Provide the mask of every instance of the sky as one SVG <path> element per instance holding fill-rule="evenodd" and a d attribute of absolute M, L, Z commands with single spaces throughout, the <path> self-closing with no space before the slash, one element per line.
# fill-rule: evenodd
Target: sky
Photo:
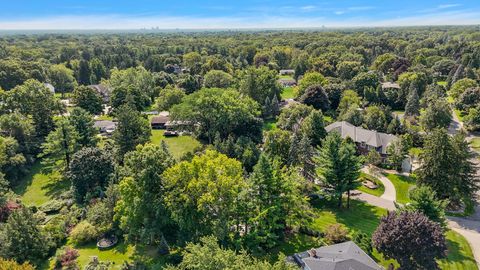
<path fill-rule="evenodd" d="M 286 28 L 335 27 L 443 25 L 480 24 L 480 0 L 447 0 L 443 1 L 427 0 L 327 0 L 323 1 L 303 0 L 294 1 L 290 0 L 215 0 L 211 1 L 199 0 L 62 0 L 0 0 L 0 30 L 53 29 L 136 29 L 157 27 L 161 29 L 193 29 Z"/>

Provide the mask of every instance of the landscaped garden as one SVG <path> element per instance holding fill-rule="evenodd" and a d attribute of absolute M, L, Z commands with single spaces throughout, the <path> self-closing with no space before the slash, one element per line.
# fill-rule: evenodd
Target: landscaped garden
<path fill-rule="evenodd" d="M 365 181 L 366 181 L 372 184 L 376 185 L 376 188 L 372 188 L 368 186 L 363 185 L 363 184 L 357 188 L 358 190 L 378 197 L 382 196 L 385 190 L 385 188 L 382 182 L 374 176 L 362 172 L 361 171 L 359 180 L 362 184 Z"/>
<path fill-rule="evenodd" d="M 415 179 L 412 178 L 407 176 L 389 173 L 385 174 L 385 176 L 392 182 L 395 187 L 396 191 L 396 199 L 398 203 L 405 204 L 409 202 L 410 202 L 409 196 L 409 192 L 415 185 Z"/>

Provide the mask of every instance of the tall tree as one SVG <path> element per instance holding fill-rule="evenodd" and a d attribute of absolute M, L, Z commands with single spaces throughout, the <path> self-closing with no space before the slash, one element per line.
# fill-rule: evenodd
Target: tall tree
<path fill-rule="evenodd" d="M 405 115 L 408 116 L 418 116 L 420 112 L 420 105 L 418 93 L 416 88 L 414 84 L 413 83 L 410 87 L 410 92 L 408 96 L 406 105 L 405 110 Z"/>
<path fill-rule="evenodd" d="M 34 80 L 27 80 L 25 83 L 16 87 L 7 93 L 6 105 L 9 110 L 13 111 L 17 111 L 26 116 L 31 116 L 35 127 L 36 136 L 37 136 L 43 139 L 50 131 L 54 129 L 54 123 L 53 119 L 54 115 L 63 111 L 63 108 L 58 101 L 55 100 L 54 95 L 47 87 L 38 81 Z"/>
<path fill-rule="evenodd" d="M 457 204 L 464 198 L 471 198 L 479 188 L 478 179 L 475 174 L 476 167 L 472 162 L 472 154 L 468 147 L 468 143 L 464 141 L 464 135 L 457 135 L 452 139 L 445 130 L 437 129 L 426 137 L 423 151 L 420 155 L 421 166 L 417 169 L 418 183 L 429 186 L 435 191 L 440 199 L 448 199 L 452 204 Z"/>
<path fill-rule="evenodd" d="M 338 200 L 338 206 L 342 207 L 342 197 L 343 193 L 347 192 L 347 207 L 349 207 L 350 199 L 350 191 L 355 189 L 359 184 L 357 180 L 360 173 L 360 159 L 356 155 L 356 148 L 354 144 L 342 139 L 340 135 L 335 131 L 327 136 L 323 142 L 318 155 L 314 159 L 317 169 L 316 173 L 329 193 L 336 199 Z"/>
<path fill-rule="evenodd" d="M 166 169 L 174 164 L 174 160 L 168 150 L 158 145 L 147 144 L 138 146 L 135 151 L 128 153 L 125 157 L 124 165 L 121 169 L 121 178 L 119 186 L 120 198 L 115 209 L 115 218 L 120 221 L 120 227 L 126 234 L 127 239 L 132 242 L 138 242 L 152 244 L 158 244 L 165 233 L 172 233 L 166 229 L 171 225 L 170 214 L 166 208 L 165 180 L 162 174 Z"/>
<path fill-rule="evenodd" d="M 113 171 L 114 166 L 112 157 L 107 153 L 105 151 L 98 148 L 90 147 L 85 147 L 74 154 L 70 163 L 67 175 L 71 182 L 75 197 L 79 203 L 83 202 L 87 193 L 96 191 L 95 189 L 100 188 L 97 191 L 101 192 L 108 182 L 108 178 Z"/>
<path fill-rule="evenodd" d="M 91 87 L 87 86 L 79 86 L 74 89 L 73 94 L 73 101 L 75 104 L 77 106 L 84 109 L 92 114 L 100 114 L 103 109 L 102 105 L 103 101 L 99 93 Z"/>
<path fill-rule="evenodd" d="M 78 78 L 78 83 L 82 85 L 87 85 L 91 84 L 91 71 L 90 66 L 88 61 L 82 59 L 79 63 Z"/>
<path fill-rule="evenodd" d="M 78 139 L 78 133 L 68 119 L 62 117 L 56 122 L 56 126 L 55 130 L 50 133 L 46 138 L 44 142 L 41 147 L 43 151 L 40 155 L 40 157 L 43 157 L 45 163 L 50 165 L 57 166 L 60 168 L 67 168 L 70 164 L 72 156 L 79 148 Z"/>
<path fill-rule="evenodd" d="M 49 76 L 51 84 L 55 87 L 56 91 L 58 91 L 62 93 L 62 97 L 64 97 L 64 94 L 73 91 L 74 87 L 75 87 L 76 83 L 75 79 L 73 75 L 73 71 L 67 68 L 65 65 L 60 64 L 58 65 L 54 65 L 50 67 L 49 72 Z"/>
<path fill-rule="evenodd" d="M 206 88 L 198 91 L 183 98 L 181 103 L 172 107 L 171 112 L 172 119 L 193 123 L 197 123 L 195 130 L 200 137 L 206 139 L 210 144 L 218 133 L 221 139 L 226 139 L 229 135 L 233 134 L 237 136 L 246 136 L 257 142 L 261 140 L 261 128 L 260 109 L 257 103 L 252 99 L 234 90 L 226 89 Z"/>
<path fill-rule="evenodd" d="M 403 162 L 406 158 L 408 153 L 406 148 L 404 144 L 401 139 L 396 139 L 387 147 L 388 161 L 397 171 L 401 171 Z"/>
<path fill-rule="evenodd" d="M 277 80 L 277 72 L 266 67 L 262 67 L 258 68 L 250 67 L 243 72 L 239 85 L 239 91 L 249 96 L 258 103 L 262 106 L 267 96 L 271 100 L 275 96 L 280 96 L 282 90 Z"/>
<path fill-rule="evenodd" d="M 137 145 L 145 143 L 149 141 L 151 135 L 151 131 L 150 126 L 147 119 L 143 118 L 139 112 L 133 109 L 128 105 L 123 105 L 118 109 L 117 113 L 118 125 L 115 131 L 114 130 L 113 138 L 118 148 L 118 157 L 122 160 L 124 155 L 128 152 L 134 150 Z"/>
<path fill-rule="evenodd" d="M 241 191 L 246 188 L 247 184 L 243 176 L 243 170 L 240 162 L 215 151 L 207 150 L 205 154 L 193 158 L 190 162 L 185 161 L 168 168 L 163 175 L 165 186 L 165 202 L 168 210 L 172 213 L 172 217 L 180 229 L 179 236 L 182 241 L 195 241 L 205 235 L 214 235 L 221 241 L 225 241 L 231 228 L 237 224 L 239 202 L 238 198 Z"/>
<path fill-rule="evenodd" d="M 77 143 L 82 147 L 92 147 L 96 145 L 97 141 L 96 136 L 98 132 L 94 126 L 94 121 L 92 116 L 85 110 L 81 108 L 74 108 L 71 112 L 68 119 L 71 124 L 75 130 L 78 136 L 77 139 Z"/>
<path fill-rule="evenodd" d="M 6 223 L 0 227 L 0 257 L 8 259 L 13 259 L 19 263 L 30 262 L 40 262 L 46 257 L 48 250 L 47 239 L 45 234 L 41 230 L 38 219 L 34 217 L 31 211 L 25 207 L 21 207 L 10 214 Z"/>
<path fill-rule="evenodd" d="M 447 128 L 451 122 L 451 117 L 452 119 L 450 107 L 445 100 L 436 100 L 428 105 L 428 106 L 421 114 L 420 119 L 420 123 L 426 131 L 430 131 L 436 128 Z"/>

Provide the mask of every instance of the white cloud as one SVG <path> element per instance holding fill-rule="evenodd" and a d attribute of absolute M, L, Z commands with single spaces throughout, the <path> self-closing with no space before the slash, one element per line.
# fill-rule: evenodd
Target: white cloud
<path fill-rule="evenodd" d="M 343 11 L 335 11 L 334 14 L 339 15 L 345 14 L 347 12 Z"/>
<path fill-rule="evenodd" d="M 231 29 L 254 28 L 296 28 L 319 27 L 324 25 L 328 27 L 396 26 L 437 25 L 449 25 L 480 24 L 480 11 L 454 11 L 415 15 L 388 19 L 378 20 L 361 17 L 342 19 L 319 17 L 283 16 L 241 17 L 218 17 L 210 18 L 188 17 L 171 17 L 151 16 L 143 17 L 112 15 L 95 16 L 91 15 L 79 16 L 69 16 L 49 17 L 32 19 L 4 20 L 0 19 L 0 30 L 33 30 L 37 29 L 56 30 L 70 30 L 85 29 L 89 30 L 98 29 L 135 29 L 157 27 L 164 29 Z"/>
<path fill-rule="evenodd" d="M 306 5 L 308 6 L 303 6 L 302 5 L 301 10 L 308 11 L 309 11 L 313 10 L 317 7 L 312 5 Z"/>
<path fill-rule="evenodd" d="M 460 6 L 460 4 L 443 4 L 436 7 L 439 9 L 446 9 Z"/>

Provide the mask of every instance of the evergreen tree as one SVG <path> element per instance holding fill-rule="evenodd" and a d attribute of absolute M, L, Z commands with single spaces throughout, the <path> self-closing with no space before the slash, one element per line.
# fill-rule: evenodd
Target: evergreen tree
<path fill-rule="evenodd" d="M 81 60 L 79 64 L 79 69 L 78 82 L 82 85 L 88 85 L 92 82 L 90 80 L 91 78 L 91 70 L 89 64 L 89 62 L 85 60 Z"/>
<path fill-rule="evenodd" d="M 133 109 L 128 105 L 122 105 L 118 110 L 117 114 L 118 124 L 117 128 L 114 133 L 113 138 L 118 148 L 118 157 L 121 161 L 124 155 L 128 152 L 134 150 L 137 145 L 142 144 L 148 142 L 150 138 L 151 132 L 150 126 L 147 119 L 143 118 L 139 112 Z"/>
<path fill-rule="evenodd" d="M 92 147 L 96 145 L 97 141 L 96 136 L 98 132 L 94 126 L 94 121 L 92 116 L 88 112 L 81 108 L 74 108 L 70 114 L 68 119 L 77 133 L 78 134 L 77 143 L 82 147 Z"/>
<path fill-rule="evenodd" d="M 57 121 L 55 130 L 50 133 L 46 138 L 44 143 L 42 144 L 42 148 L 43 152 L 39 156 L 44 158 L 44 162 L 47 164 L 56 166 L 57 165 L 64 168 L 68 168 L 73 154 L 77 151 L 79 147 L 78 140 L 78 134 L 74 127 L 67 118 L 62 118 Z"/>
<path fill-rule="evenodd" d="M 464 135 L 457 135 L 452 138 L 448 135 L 447 131 L 442 129 L 436 129 L 425 138 L 424 148 L 420 156 L 421 165 L 417 171 L 418 180 L 419 184 L 427 185 L 435 191 L 440 199 L 447 199 L 456 206 L 463 198 L 471 198 L 479 188 L 478 179 L 475 174 L 476 168 L 472 161 L 472 154 L 469 149 L 468 144 L 464 139 Z"/>
<path fill-rule="evenodd" d="M 357 182 L 360 172 L 360 159 L 356 155 L 356 149 L 354 144 L 342 139 L 336 131 L 327 136 L 323 142 L 322 146 L 319 150 L 319 153 L 314 160 L 317 167 L 316 173 L 318 178 L 320 179 L 327 190 L 334 198 L 338 200 L 338 206 L 342 207 L 342 197 L 343 193 L 347 192 L 348 198 L 347 203 L 347 207 L 349 207 L 350 197 L 350 191 L 355 189 L 360 184 Z"/>
<path fill-rule="evenodd" d="M 410 91 L 409 95 L 407 99 L 407 103 L 405 109 L 405 115 L 408 116 L 418 116 L 420 113 L 420 102 L 417 90 L 414 84 L 412 83 L 409 89 Z"/>
<path fill-rule="evenodd" d="M 12 212 L 4 226 L 0 226 L 0 257 L 14 260 L 20 263 L 29 262 L 38 262 L 42 260 L 46 257 L 48 250 L 47 239 L 43 232 L 41 231 L 39 222 L 28 208 L 23 207 Z"/>

